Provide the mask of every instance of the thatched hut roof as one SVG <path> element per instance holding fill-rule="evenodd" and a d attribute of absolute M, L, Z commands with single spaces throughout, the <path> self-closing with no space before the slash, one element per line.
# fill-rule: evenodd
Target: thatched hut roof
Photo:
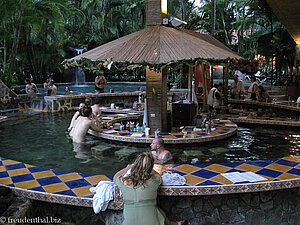
<path fill-rule="evenodd" d="M 109 58 L 116 62 L 124 62 L 128 61 L 134 63 L 139 63 L 146 62 L 152 64 L 158 64 L 167 63 L 171 61 L 177 61 L 187 59 L 193 59 L 200 58 L 220 60 L 231 58 L 241 58 L 240 56 L 231 51 L 231 50 L 211 36 L 198 33 L 186 30 L 178 30 L 174 28 L 163 26 L 153 26 L 128 35 L 115 40 L 95 48 L 75 57 L 69 60 L 76 60 L 86 58 L 92 61 L 103 61 Z"/>

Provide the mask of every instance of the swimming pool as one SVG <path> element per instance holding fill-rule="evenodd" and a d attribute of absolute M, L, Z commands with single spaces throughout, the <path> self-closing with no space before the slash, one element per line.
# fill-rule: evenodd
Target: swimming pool
<path fill-rule="evenodd" d="M 68 137 L 65 131 L 68 126 L 73 114 L 72 112 L 58 113 L 53 114 L 49 113 L 39 113 L 28 111 L 24 111 L 9 117 L 9 120 L 0 124 L 1 156 L 7 158 L 42 167 L 54 169 L 79 172 L 89 174 L 101 174 L 112 175 L 132 161 L 139 152 L 150 150 L 150 145 L 139 145 L 127 144 L 102 140 L 96 140 L 85 145 L 73 146 L 72 142 Z M 172 152 L 175 164 L 196 162 L 197 164 L 208 163 L 234 162 L 263 159 L 278 158 L 292 154 L 299 154 L 300 150 L 300 132 L 257 127 L 255 128 L 239 127 L 237 135 L 228 139 L 216 142 L 176 146 L 167 144 L 166 148 Z M 96 145 L 104 153 L 100 155 L 100 151 L 91 150 L 91 147 Z"/>

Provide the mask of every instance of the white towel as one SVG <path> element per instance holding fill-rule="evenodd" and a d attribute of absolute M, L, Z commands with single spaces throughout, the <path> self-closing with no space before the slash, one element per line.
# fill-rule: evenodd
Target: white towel
<path fill-rule="evenodd" d="M 162 175 L 162 185 L 167 186 L 176 186 L 185 185 L 186 183 L 186 182 L 185 178 L 181 175 L 177 173 L 169 173 L 167 172 Z"/>
<path fill-rule="evenodd" d="M 113 200 L 114 192 L 114 186 L 115 186 L 114 182 L 108 181 L 100 181 L 96 187 L 92 187 L 88 190 L 90 190 L 90 192 L 95 193 L 93 197 L 93 209 L 95 213 L 99 213 L 100 211 L 104 211 L 107 209 L 109 202 L 109 201 Z"/>

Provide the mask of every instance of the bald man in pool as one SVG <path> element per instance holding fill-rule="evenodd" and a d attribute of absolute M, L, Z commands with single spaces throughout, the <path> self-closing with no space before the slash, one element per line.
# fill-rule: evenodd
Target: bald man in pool
<path fill-rule="evenodd" d="M 101 132 L 101 128 L 100 123 L 98 120 L 99 119 L 93 120 L 93 116 L 92 109 L 89 107 L 83 107 L 82 110 L 82 116 L 79 117 L 76 121 L 74 125 L 74 128 L 71 130 L 70 135 L 72 138 L 73 142 L 77 143 L 81 143 L 86 141 L 86 135 L 89 129 L 95 130 L 96 131 Z"/>

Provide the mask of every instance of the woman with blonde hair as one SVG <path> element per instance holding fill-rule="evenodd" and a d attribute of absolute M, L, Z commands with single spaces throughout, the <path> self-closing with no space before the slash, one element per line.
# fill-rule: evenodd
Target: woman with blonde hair
<path fill-rule="evenodd" d="M 161 177 L 157 172 L 153 170 L 154 163 L 154 159 L 151 153 L 144 152 L 139 155 L 136 159 L 133 165 L 130 165 L 116 173 L 114 177 L 114 181 L 123 194 L 124 208 L 124 218 L 123 225 L 140 225 L 142 220 L 142 224 L 149 225 L 159 225 L 168 224 L 172 225 L 183 224 L 183 221 L 177 222 L 170 221 L 162 210 L 156 206 L 157 192 L 158 187 L 161 183 Z"/>

